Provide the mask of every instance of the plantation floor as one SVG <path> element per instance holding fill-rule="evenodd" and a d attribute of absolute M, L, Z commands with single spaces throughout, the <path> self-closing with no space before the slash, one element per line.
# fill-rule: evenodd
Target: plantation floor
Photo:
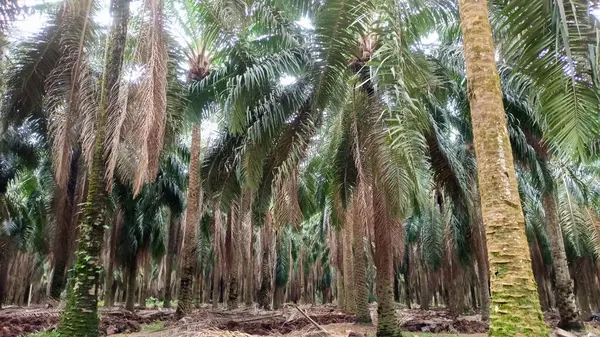
<path fill-rule="evenodd" d="M 117 308 L 101 309 L 101 329 L 104 335 L 125 337 L 160 337 L 164 336 L 229 337 L 268 336 L 303 337 L 323 337 L 318 328 L 301 314 L 294 305 L 286 305 L 282 310 L 268 311 L 259 310 L 255 307 L 230 310 L 205 306 L 197 310 L 191 315 L 175 321 L 173 309 L 164 309 L 160 308 L 139 310 L 133 313 Z M 481 321 L 479 315 L 452 317 L 444 310 L 415 310 L 398 308 L 399 324 L 405 336 L 432 337 L 461 337 L 465 336 L 478 337 L 486 336 L 487 323 Z M 40 308 L 7 308 L 0 311 L 0 337 L 15 337 L 43 329 L 52 329 L 56 327 L 60 316 L 60 309 Z M 375 336 L 375 327 L 354 324 L 354 317 L 342 313 L 332 306 L 317 306 L 303 305 L 299 308 L 305 312 L 332 337 L 352 337 Z M 546 314 L 546 321 L 551 326 L 555 326 L 558 320 L 555 314 Z M 588 325 L 590 330 L 600 328 L 600 323 L 591 321 Z M 372 317 L 376 322 L 376 309 L 372 306 Z M 586 334 L 581 336 L 600 336 L 600 334 Z"/>

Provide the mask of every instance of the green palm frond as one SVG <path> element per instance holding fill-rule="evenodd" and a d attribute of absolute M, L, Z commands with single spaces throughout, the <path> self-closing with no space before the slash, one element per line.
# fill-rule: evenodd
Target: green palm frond
<path fill-rule="evenodd" d="M 5 87 L 0 108 L 1 125 L 4 129 L 11 123 L 21 123 L 27 118 L 43 120 L 43 99 L 46 92 L 46 81 L 52 71 L 56 68 L 63 53 L 60 46 L 61 20 L 62 11 L 51 14 L 55 17 L 42 31 L 16 45 L 15 49 L 11 54 L 11 62 L 7 65 Z"/>
<path fill-rule="evenodd" d="M 516 70 L 529 76 L 535 85 L 537 93 L 533 94 L 540 107 L 540 112 L 547 123 L 547 136 L 556 150 L 578 156 L 586 156 L 588 143 L 594 138 L 600 128 L 600 124 L 597 118 L 597 108 L 600 102 L 596 89 L 598 83 L 597 76 L 596 36 L 594 19 L 589 12 L 588 2 L 575 0 L 561 1 L 547 0 L 531 2 L 527 1 L 509 1 L 500 0 L 492 2 L 491 12 L 501 48 L 501 57 Z"/>
<path fill-rule="evenodd" d="M 312 102 L 312 110 L 322 110 L 329 105 L 338 108 L 344 104 L 339 99 L 344 97 L 345 84 L 349 78 L 349 63 L 351 59 L 358 52 L 358 33 L 365 30 L 359 28 L 363 13 L 368 13 L 372 4 L 368 1 L 342 0 L 325 1 L 316 11 L 314 21 L 315 28 L 314 33 L 315 38 L 314 43 L 315 54 L 314 59 L 318 61 L 314 69 L 314 91 L 315 95 Z"/>

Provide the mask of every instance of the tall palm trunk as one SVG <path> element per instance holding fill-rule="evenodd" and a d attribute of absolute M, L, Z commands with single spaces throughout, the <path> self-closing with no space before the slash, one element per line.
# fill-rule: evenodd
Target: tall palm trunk
<path fill-rule="evenodd" d="M 481 201 L 482 215 L 486 232 L 491 281 L 491 305 L 492 309 L 489 336 L 547 336 L 547 328 L 544 322 L 532 270 L 525 230 L 523 213 L 521 207 L 511 149 L 506 123 L 499 78 L 495 61 L 495 53 L 486 0 L 459 0 L 459 7 L 464 44 L 468 93 L 469 97 Z"/>
<path fill-rule="evenodd" d="M 342 231 L 336 231 L 334 236 L 336 257 L 335 259 L 336 281 L 336 286 L 337 306 L 339 310 L 344 310 L 345 306 L 345 299 L 343 283 L 344 283 L 343 278 L 343 235 Z"/>
<path fill-rule="evenodd" d="M 71 164 L 68 182 L 66 190 L 64 188 L 60 188 L 55 211 L 57 219 L 56 226 L 56 232 L 54 237 L 53 252 L 53 271 L 49 294 L 51 298 L 59 299 L 62 291 L 65 285 L 67 264 L 69 260 L 70 247 L 69 243 L 74 224 L 74 207 L 77 187 L 80 150 L 74 149 L 71 160 Z"/>
<path fill-rule="evenodd" d="M 136 286 L 137 272 L 137 261 L 132 261 L 128 266 L 126 294 L 125 305 L 125 309 L 129 311 L 133 311 L 134 309 L 135 290 Z"/>
<path fill-rule="evenodd" d="M 228 229 L 226 243 L 228 258 L 229 279 L 228 308 L 231 310 L 237 308 L 238 304 L 238 300 L 239 260 L 239 236 L 240 232 L 239 228 L 241 218 L 240 209 L 241 209 L 240 205 L 234 204 L 228 215 Z"/>
<path fill-rule="evenodd" d="M 343 257 L 344 279 L 345 311 L 350 314 L 355 314 L 356 312 L 355 289 L 353 264 L 354 266 L 354 255 L 352 251 L 352 245 L 353 237 L 352 230 L 354 220 L 350 211 L 347 212 L 343 230 Z"/>
<path fill-rule="evenodd" d="M 393 269 L 392 239 L 389 233 L 389 225 L 390 216 L 388 207 L 384 196 L 377 186 L 378 180 L 374 178 L 372 191 L 373 195 L 374 223 L 374 233 L 376 250 L 374 259 L 377 270 L 376 277 L 376 294 L 378 306 L 377 313 L 378 311 L 377 337 L 390 337 L 401 336 L 398 326 L 398 321 L 396 317 L 393 289 Z"/>
<path fill-rule="evenodd" d="M 112 307 L 114 304 L 114 290 L 113 286 L 114 278 L 114 263 L 116 259 L 117 249 L 117 235 L 119 227 L 121 222 L 122 217 L 122 213 L 119 209 L 116 212 L 115 220 L 111 229 L 110 237 L 109 258 L 108 256 L 107 269 L 105 279 L 105 284 L 104 289 L 105 293 L 104 300 L 105 302 L 104 307 Z"/>
<path fill-rule="evenodd" d="M 185 216 L 185 225 L 182 255 L 180 285 L 176 315 L 181 317 L 189 313 L 192 308 L 192 285 L 196 263 L 196 226 L 198 222 L 199 210 L 201 201 L 200 186 L 200 162 L 199 164 L 201 143 L 200 124 L 195 124 L 192 129 L 191 151 L 189 177 L 189 185 L 187 193 L 187 204 Z"/>
<path fill-rule="evenodd" d="M 119 79 L 123 62 L 124 51 L 126 42 L 130 0 L 111 0 L 110 10 L 113 20 L 107 40 L 105 59 L 105 66 L 102 83 L 100 105 L 93 150 L 93 161 L 89 176 L 88 196 L 83 211 L 83 218 L 79 230 L 79 238 L 75 266 L 72 272 L 72 277 L 69 281 L 69 291 L 66 308 L 63 314 L 58 330 L 61 335 L 73 337 L 93 337 L 99 335 L 99 321 L 97 313 L 97 294 L 99 275 L 102 268 L 101 259 L 104 225 L 102 218 L 105 199 L 104 164 L 104 146 L 106 135 L 106 123 L 109 107 L 114 106 L 119 96 Z"/>
<path fill-rule="evenodd" d="M 479 195 L 479 191 L 475 188 L 476 184 L 473 182 L 471 190 L 471 195 L 473 202 L 473 217 L 472 240 L 474 241 L 476 262 L 477 262 L 477 269 L 479 284 L 480 311 L 483 321 L 488 321 L 490 313 L 489 274 L 487 252 L 487 247 L 483 233 L 484 229 Z"/>
<path fill-rule="evenodd" d="M 171 293 L 171 280 L 173 267 L 173 263 L 175 258 L 177 248 L 177 244 L 180 224 L 180 218 L 172 214 L 170 218 L 169 232 L 168 237 L 168 244 L 166 260 L 165 267 L 165 284 L 164 301 L 163 308 L 169 308 L 172 296 Z"/>
<path fill-rule="evenodd" d="M 555 298 L 557 306 L 559 310 L 560 318 L 559 327 L 564 329 L 573 330 L 583 330 L 584 326 L 579 314 L 575 299 L 573 288 L 573 283 L 569 271 L 563 238 L 558 218 L 554 194 L 547 192 L 542 197 L 542 203 L 545 214 L 547 233 L 549 238 L 555 278 Z"/>
<path fill-rule="evenodd" d="M 364 224 L 366 220 L 360 210 L 361 206 L 360 204 L 364 196 L 361 190 L 364 188 L 359 188 L 361 195 L 354 196 L 353 207 L 354 219 L 353 223 L 354 245 L 354 269 L 355 295 L 357 321 L 363 323 L 371 323 L 371 319 L 368 304 L 368 296 L 366 278 L 365 253 L 364 244 Z"/>
<path fill-rule="evenodd" d="M 248 306 L 252 305 L 253 301 L 254 293 L 254 270 L 255 266 L 254 259 L 254 222 L 251 215 L 248 217 L 249 225 L 249 243 L 246 249 L 245 254 L 247 256 L 246 260 L 245 271 L 245 290 L 246 288 L 245 297 L 245 304 Z"/>
<path fill-rule="evenodd" d="M 258 302 L 261 309 L 270 309 L 271 303 L 271 282 L 272 284 L 270 265 L 270 253 L 272 244 L 270 222 L 270 217 L 267 215 L 263 225 L 261 241 L 262 247 L 261 272 L 261 284 L 258 297 Z"/>
<path fill-rule="evenodd" d="M 12 255 L 12 243 L 8 237 L 0 236 L 0 247 L 3 249 L 0 253 L 0 308 L 2 308 L 2 305 L 7 297 L 8 293 L 8 279 L 10 267 L 10 263 Z"/>

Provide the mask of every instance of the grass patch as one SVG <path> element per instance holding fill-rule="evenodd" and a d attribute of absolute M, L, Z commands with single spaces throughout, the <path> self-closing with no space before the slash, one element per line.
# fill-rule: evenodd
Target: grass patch
<path fill-rule="evenodd" d="M 159 331 L 163 329 L 164 329 L 164 322 L 162 321 L 158 321 L 150 324 L 146 324 L 141 326 L 141 331 L 144 332 L 150 332 L 148 333 Z"/>
<path fill-rule="evenodd" d="M 58 332 L 54 331 L 49 331 L 45 330 L 33 334 L 29 334 L 25 336 L 28 337 L 60 337 L 60 335 Z"/>

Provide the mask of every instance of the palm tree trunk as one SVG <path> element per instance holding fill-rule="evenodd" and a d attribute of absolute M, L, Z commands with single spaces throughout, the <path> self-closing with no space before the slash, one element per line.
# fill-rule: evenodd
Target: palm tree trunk
<path fill-rule="evenodd" d="M 471 195 L 473 202 L 473 227 L 471 231 L 475 249 L 475 254 L 477 265 L 477 269 L 479 284 L 479 297 L 481 302 L 480 311 L 483 321 L 488 321 L 490 313 L 489 274 L 487 252 L 487 247 L 483 233 L 484 231 L 479 194 L 476 188 L 476 183 L 472 181 Z"/>
<path fill-rule="evenodd" d="M 127 282 L 126 294 L 125 305 L 125 309 L 129 311 L 134 311 L 134 303 L 136 286 L 137 272 L 137 262 L 133 261 L 128 267 Z"/>
<path fill-rule="evenodd" d="M 353 212 L 354 214 L 353 228 L 354 240 L 353 239 L 354 247 L 354 272 L 356 312 L 357 321 L 363 323 L 371 323 L 371 319 L 368 304 L 368 295 L 366 279 L 365 253 L 364 244 L 364 223 L 366 219 L 363 218 L 361 212 L 359 211 L 361 199 L 356 195 L 353 202 L 354 208 Z M 358 189 L 361 193 L 362 188 Z"/>
<path fill-rule="evenodd" d="M 261 240 L 262 246 L 261 274 L 261 286 L 259 291 L 258 300 L 260 308 L 265 309 L 270 309 L 271 303 L 271 287 L 272 279 L 271 281 L 270 263 L 269 259 L 271 246 L 270 225 L 268 220 L 266 220 L 264 226 L 262 233 L 263 233 Z"/>
<path fill-rule="evenodd" d="M 525 230 L 523 213 L 521 207 L 502 98 L 500 83 L 495 61 L 495 52 L 486 0 L 459 0 L 459 7 L 465 52 L 467 83 L 473 129 L 483 219 L 486 230 L 486 239 L 490 264 L 492 309 L 489 336 L 547 336 L 547 328 L 544 322 L 532 270 Z"/>
<path fill-rule="evenodd" d="M 96 127 L 96 136 L 94 142 L 92 166 L 89 175 L 89 183 L 87 200 L 83 210 L 83 218 L 79 230 L 79 239 L 75 265 L 70 283 L 66 308 L 62 316 L 58 330 L 61 335 L 76 337 L 93 337 L 99 335 L 99 321 L 97 313 L 97 292 L 100 272 L 102 268 L 101 259 L 104 225 L 102 218 L 105 194 L 104 169 L 104 146 L 106 135 L 106 121 L 109 107 L 114 106 L 119 96 L 119 79 L 123 62 L 124 51 L 126 42 L 130 0 L 111 0 L 110 10 L 113 21 L 106 43 L 105 66 L 101 90 L 100 111 Z M 91 7 L 94 1 L 88 0 Z"/>
<path fill-rule="evenodd" d="M 2 307 L 2 305 L 7 297 L 8 291 L 8 281 L 10 261 L 12 256 L 12 245 L 11 241 L 7 238 L 0 236 L 0 246 L 3 250 L 0 254 L 0 310 Z"/>
<path fill-rule="evenodd" d="M 185 226 L 182 253 L 181 272 L 180 285 L 176 315 L 178 318 L 190 313 L 192 309 L 192 285 L 196 263 L 196 235 L 199 212 L 199 208 L 201 203 L 200 182 L 200 151 L 201 143 L 200 124 L 195 124 L 192 129 L 191 151 L 189 177 L 189 185 L 187 193 L 187 204 L 185 216 Z"/>
<path fill-rule="evenodd" d="M 72 245 L 72 237 L 71 233 L 74 231 L 75 219 L 75 208 L 78 178 L 78 174 L 80 162 L 80 150 L 74 147 L 72 156 L 68 182 L 66 189 L 57 187 L 59 196 L 54 210 L 57 221 L 53 247 L 53 271 L 49 294 L 51 298 L 60 299 L 61 292 L 64 288 L 66 279 L 66 268 L 69 261 L 70 249 Z"/>
<path fill-rule="evenodd" d="M 166 260 L 165 273 L 165 289 L 163 307 L 169 309 L 172 296 L 171 293 L 171 280 L 173 268 L 173 263 L 175 258 L 177 247 L 177 243 L 180 221 L 180 217 L 171 214 L 170 221 L 168 239 L 168 244 Z"/>
<path fill-rule="evenodd" d="M 352 251 L 352 236 L 353 219 L 350 212 L 347 212 L 344 228 L 342 229 L 343 233 L 343 256 L 344 280 L 345 307 L 345 311 L 350 314 L 355 314 L 356 312 L 355 289 L 353 265 L 354 255 Z"/>
<path fill-rule="evenodd" d="M 552 193 L 545 193 L 542 197 L 542 203 L 545 213 L 547 233 L 549 238 L 555 278 L 555 288 L 556 302 L 560 315 L 560 321 L 558 325 L 560 328 L 570 330 L 581 330 L 585 328 L 581 319 L 575 302 L 575 298 L 573 290 L 573 283 L 569 271 L 563 238 L 558 218 L 556 206 L 556 201 Z"/>
<path fill-rule="evenodd" d="M 226 244 L 228 255 L 229 282 L 228 307 L 229 311 L 238 307 L 238 286 L 239 274 L 238 270 L 239 264 L 239 239 L 240 205 L 234 204 L 230 210 L 228 216 L 228 227 Z"/>
<path fill-rule="evenodd" d="M 335 247 L 336 255 L 335 267 L 336 273 L 336 286 L 337 306 L 339 310 L 344 310 L 345 306 L 345 298 L 344 289 L 343 282 L 344 284 L 343 273 L 343 235 L 342 231 L 336 231 L 335 232 L 334 239 L 336 243 Z"/>
<path fill-rule="evenodd" d="M 141 267 L 143 272 L 142 277 L 142 281 L 140 286 L 140 290 L 139 307 L 141 308 L 145 308 L 146 300 L 148 297 L 149 286 L 151 267 L 149 252 L 144 252 L 142 256 L 142 262 Z"/>
<path fill-rule="evenodd" d="M 245 304 L 248 306 L 252 305 L 253 301 L 254 293 L 254 270 L 255 266 L 254 259 L 254 222 L 251 215 L 249 218 L 249 246 L 246 251 L 247 257 L 247 261 L 245 277 L 245 285 L 246 289 L 245 296 Z"/>
<path fill-rule="evenodd" d="M 374 260 L 377 269 L 376 280 L 376 294 L 378 305 L 378 314 L 377 337 L 390 337 L 401 336 L 398 326 L 398 321 L 396 317 L 396 312 L 393 294 L 393 260 L 391 236 L 389 234 L 389 221 L 390 214 L 384 197 L 377 187 L 378 181 L 374 178 L 373 185 L 374 231 L 375 243 L 376 251 Z"/>
<path fill-rule="evenodd" d="M 587 319 L 591 317 L 592 312 L 590 308 L 588 285 L 589 278 L 587 277 L 588 271 L 586 271 L 586 262 L 584 257 L 577 257 L 573 263 L 573 267 L 575 276 L 575 292 L 579 303 L 579 307 L 581 311 L 581 315 Z"/>
<path fill-rule="evenodd" d="M 114 278 L 114 263 L 116 259 L 117 247 L 117 238 L 118 228 L 121 222 L 122 214 L 120 210 L 117 210 L 116 213 L 115 220 L 111 229 L 110 238 L 109 256 L 107 264 L 107 269 L 105 279 L 105 283 L 104 290 L 105 288 L 104 305 L 106 307 L 112 307 L 114 304 L 114 290 L 113 286 Z"/>

